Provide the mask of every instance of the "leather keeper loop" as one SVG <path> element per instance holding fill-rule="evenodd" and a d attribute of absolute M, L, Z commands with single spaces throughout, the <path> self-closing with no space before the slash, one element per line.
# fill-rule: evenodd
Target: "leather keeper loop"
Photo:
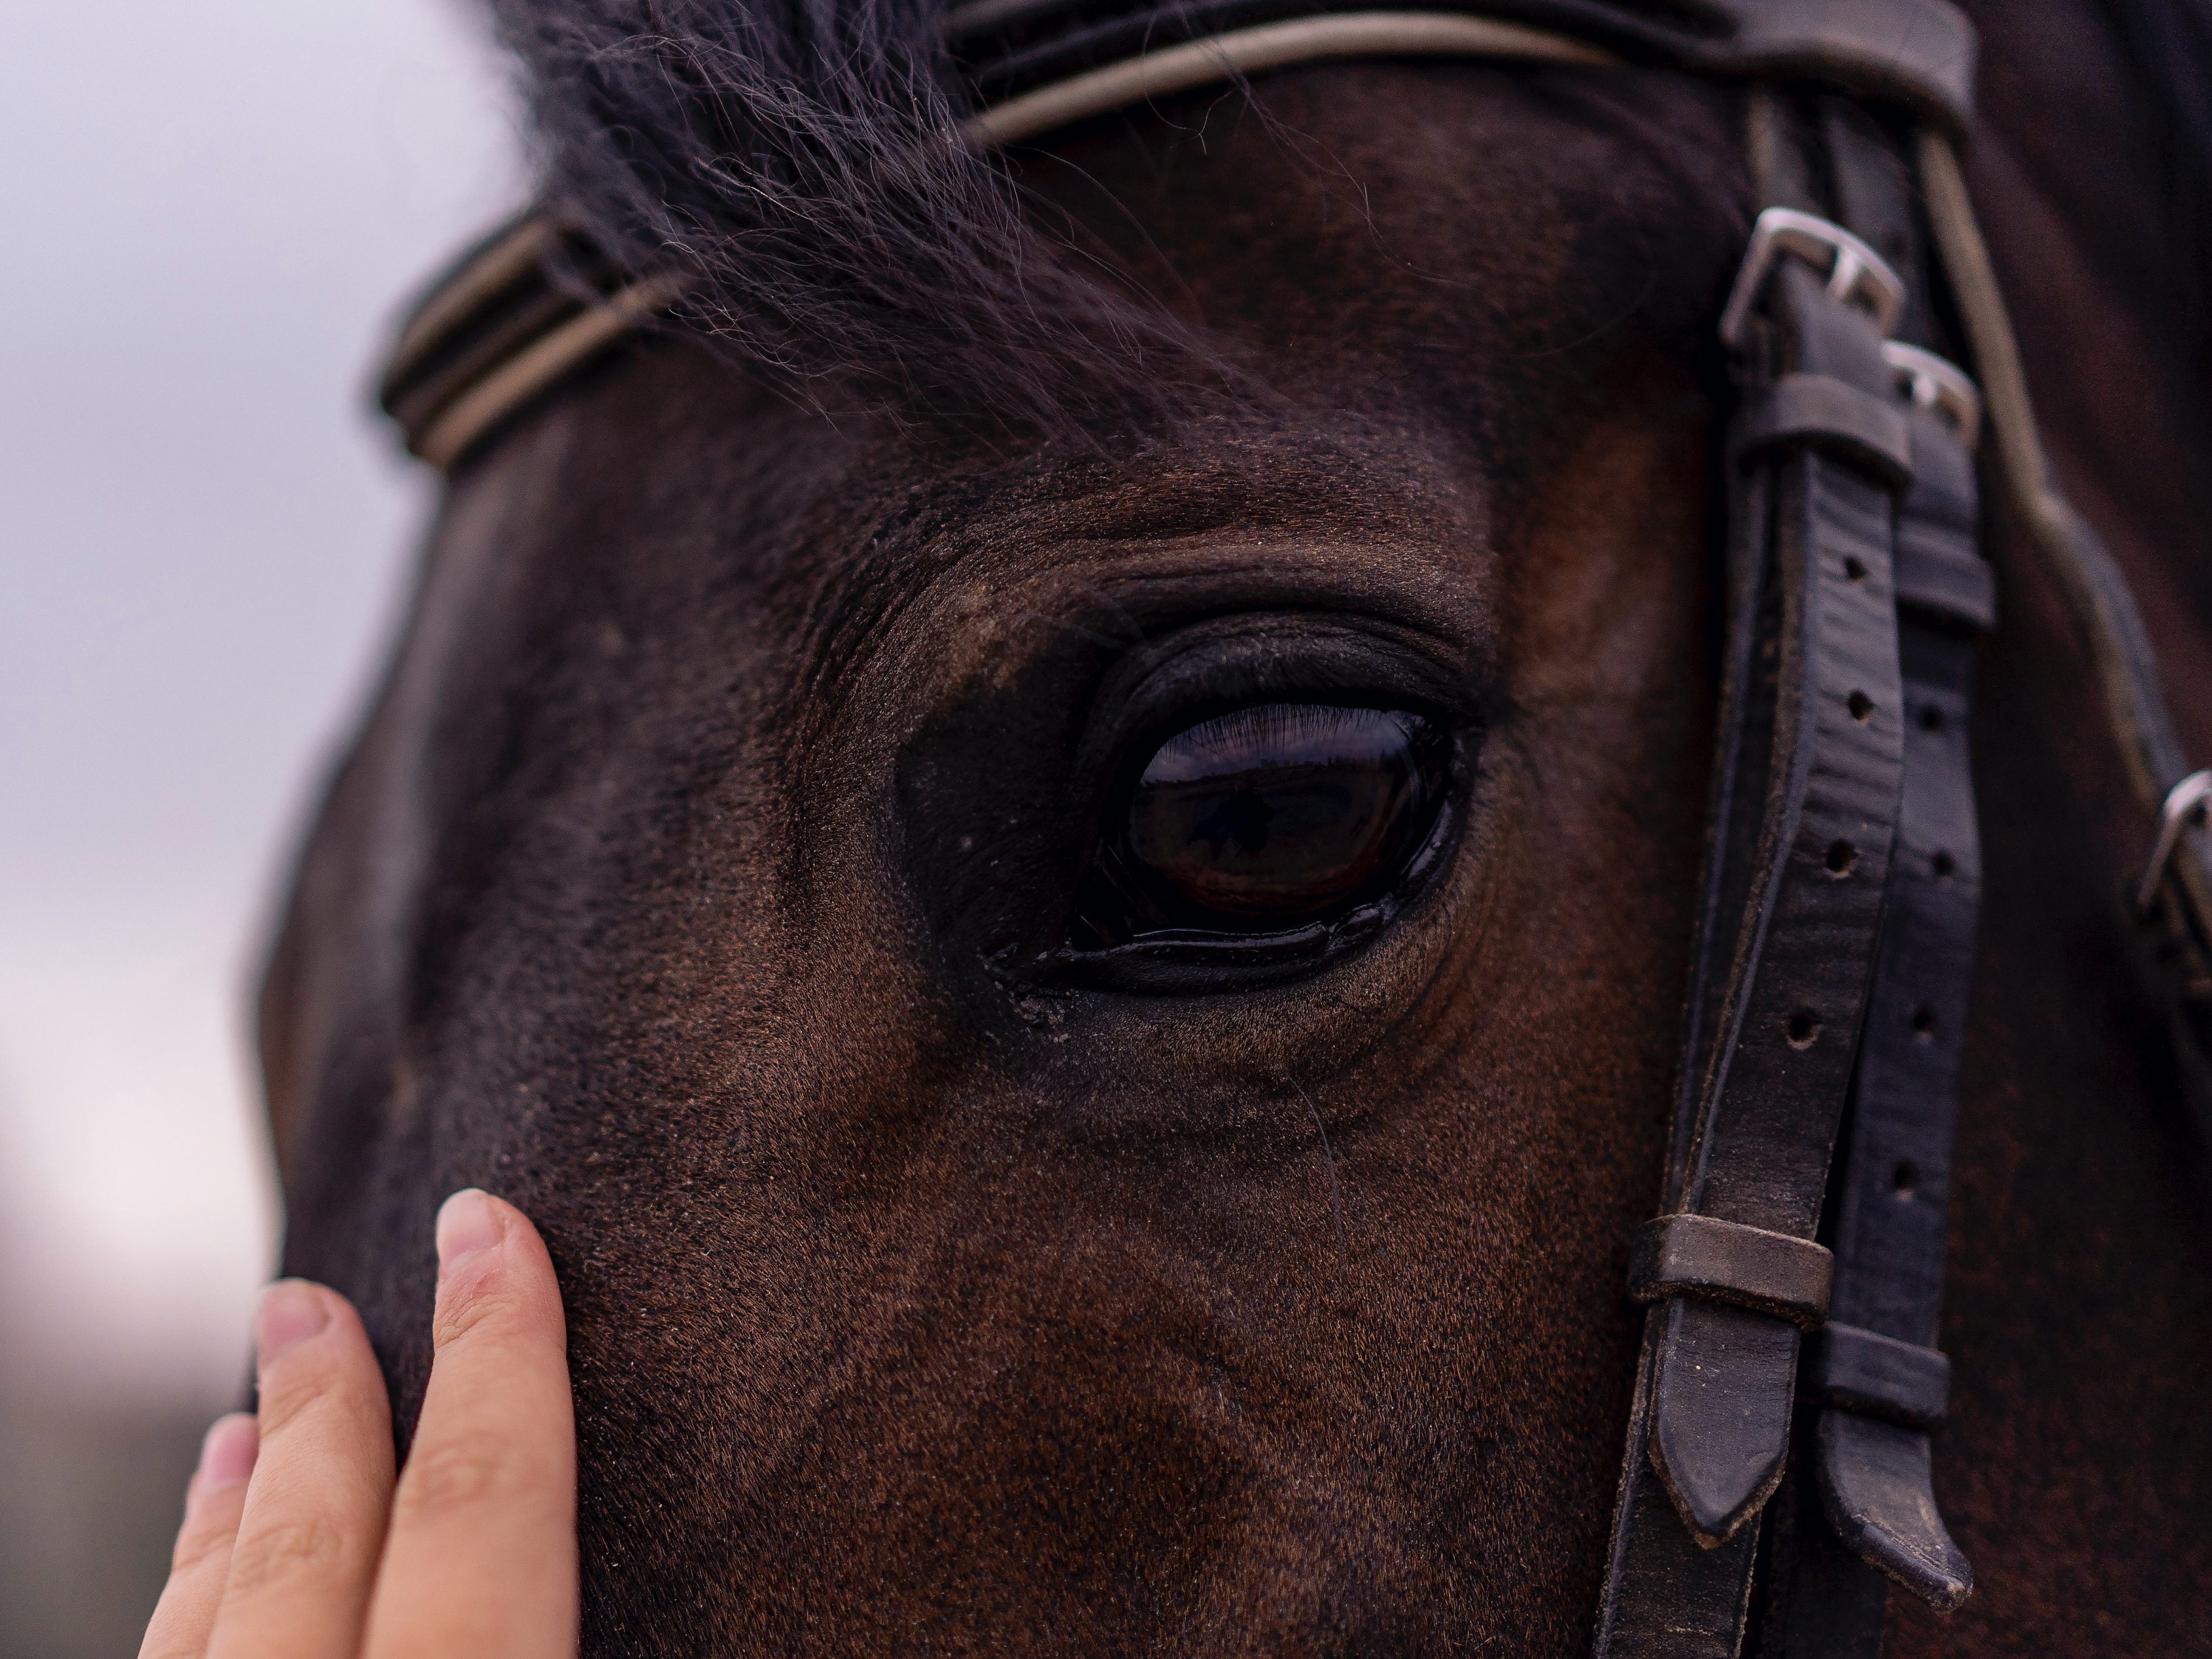
<path fill-rule="evenodd" d="M 1814 1334 L 1808 1342 L 1799 1372 L 1801 1393 L 1826 1403 L 1923 1429 L 1940 1424 L 1947 1413 L 1952 1367 L 1944 1354 L 1850 1324 L 1830 1323 Z"/>
<path fill-rule="evenodd" d="M 1904 409 L 1832 376 L 1796 372 L 1746 393 L 1735 439 L 1740 453 L 1747 456 L 1770 448 L 1811 447 L 1866 468 L 1894 492 L 1908 489 L 1913 478 L 1910 421 Z"/>
<path fill-rule="evenodd" d="M 1912 533 L 1910 527 L 1901 526 L 1893 552 L 1893 574 L 1897 602 L 1901 608 L 1916 611 L 1938 622 L 1978 631 L 1989 631 L 1996 621 L 1994 574 L 1984 560 L 1945 535 Z"/>
<path fill-rule="evenodd" d="M 1812 1241 L 1695 1213 L 1679 1213 L 1657 1218 L 1640 1227 L 1633 1239 L 1629 1279 L 1631 1297 L 1646 1303 L 1680 1297 L 1723 1303 L 1767 1313 L 1808 1328 L 1820 1325 L 1827 1312 L 1834 1265 L 1831 1251 Z"/>

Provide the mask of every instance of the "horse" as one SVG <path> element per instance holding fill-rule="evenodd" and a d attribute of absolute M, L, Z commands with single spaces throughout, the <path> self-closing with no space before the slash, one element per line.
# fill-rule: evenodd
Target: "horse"
<path fill-rule="evenodd" d="M 452 467 L 397 647 L 302 849 L 260 996 L 260 1054 L 287 1210 L 283 1264 L 353 1298 L 386 1367 L 403 1449 L 427 1377 L 430 1214 L 447 1191 L 481 1184 L 536 1219 L 562 1274 L 579 1418 L 585 1652 L 1583 1653 L 1605 1580 L 1644 1316 L 1623 1293 L 1632 1233 L 1660 1207 L 1722 697 L 1726 360 L 1713 331 L 1756 210 L 1741 87 L 1667 72 L 1354 54 L 1140 101 L 985 157 L 928 143 L 944 50 L 937 8 L 499 0 L 532 87 L 550 197 L 635 259 L 672 258 L 702 299 L 586 366 Z M 2069 613 L 2002 495 L 1984 501 L 2000 615 L 1974 678 L 1985 903 L 1964 1044 L 1942 1342 L 1957 1378 L 1935 1487 L 1977 1588 L 1948 1616 L 1890 1594 L 1888 1652 L 1951 1655 L 2212 1652 L 2200 1589 L 2212 1571 L 2212 1231 L 2176 1058 L 2138 981 L 2121 887 L 2147 848 Z M 2197 553 L 2212 511 L 2212 337 L 2201 287 L 2212 228 L 2212 30 L 2185 4 L 1975 3 L 1980 100 L 1964 155 L 2057 475 L 2140 593 L 2189 752 L 2212 756 L 2212 591 Z M 1163 926 L 1205 938 L 1170 957 L 1115 948 Z"/>

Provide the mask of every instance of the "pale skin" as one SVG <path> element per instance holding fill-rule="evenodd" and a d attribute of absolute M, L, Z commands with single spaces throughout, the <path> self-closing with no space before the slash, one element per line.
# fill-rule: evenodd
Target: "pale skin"
<path fill-rule="evenodd" d="M 436 1357 L 409 1460 L 395 1473 L 391 1413 L 381 1374 L 353 1307 L 329 1288 L 295 1279 L 271 1285 L 256 1316 L 258 1413 L 227 1415 L 210 1430 L 190 1488 L 171 1573 L 140 1650 L 143 1659 L 567 1659 L 578 1647 L 574 1428 L 561 1299 L 551 1262 L 533 1225 L 514 1207 L 472 1189 L 454 1194 L 441 1210 L 435 1235 L 441 1267 L 432 1326 Z"/>

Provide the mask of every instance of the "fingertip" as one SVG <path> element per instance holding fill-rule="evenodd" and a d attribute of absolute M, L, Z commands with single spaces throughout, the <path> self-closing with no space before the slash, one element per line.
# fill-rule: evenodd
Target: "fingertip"
<path fill-rule="evenodd" d="M 264 1455 L 274 1443 L 288 1440 L 301 1415 L 313 1412 L 321 1401 L 346 1414 L 376 1414 L 386 1409 L 382 1375 L 361 1318 L 348 1300 L 333 1289 L 312 1281 L 294 1279 L 276 1281 L 265 1291 L 255 1317 L 257 1413 Z"/>
<path fill-rule="evenodd" d="M 435 1221 L 434 1237 L 441 1273 L 452 1271 L 471 1257 L 501 1246 L 507 1232 L 502 1211 L 518 1214 L 479 1188 L 468 1188 L 453 1193 L 441 1206 Z"/>
<path fill-rule="evenodd" d="M 259 1443 L 258 1419 L 252 1413 L 240 1412 L 220 1417 L 210 1428 L 203 1440 L 198 1462 L 188 1490 L 186 1510 L 188 1518 L 218 1493 L 242 1486 L 248 1480 L 258 1460 Z"/>
<path fill-rule="evenodd" d="M 255 1331 L 258 1366 L 264 1372 L 284 1352 L 319 1334 L 331 1323 L 333 1293 L 308 1280 L 292 1279 L 273 1282 L 264 1292 L 256 1311 Z"/>
<path fill-rule="evenodd" d="M 530 1273 L 551 1272 L 550 1255 L 540 1234 L 528 1216 L 513 1204 L 479 1188 L 469 1188 L 453 1193 L 439 1208 L 434 1233 L 441 1278 L 465 1276 L 459 1270 L 477 1266 L 479 1258 L 495 1257 L 499 1264 Z"/>
<path fill-rule="evenodd" d="M 489 1316 L 508 1329 L 562 1328 L 557 1279 L 544 1241 L 526 1216 L 514 1206 L 475 1188 L 453 1194 L 441 1207 L 435 1229 L 440 1267 L 432 1335 L 437 1346 Z"/>

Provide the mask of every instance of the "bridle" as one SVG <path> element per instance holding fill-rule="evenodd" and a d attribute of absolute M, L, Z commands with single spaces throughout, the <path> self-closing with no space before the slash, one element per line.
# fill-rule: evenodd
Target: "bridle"
<path fill-rule="evenodd" d="M 1950 1366 L 1937 1348 L 1953 1122 L 1979 902 L 1979 852 L 1966 736 L 1978 637 L 1995 622 L 1994 581 L 1981 553 L 1974 447 L 1986 423 L 1996 484 L 2071 616 L 2147 829 L 2150 857 L 2124 899 L 2151 986 L 2166 1011 L 2200 1127 L 2212 1126 L 2212 844 L 2201 831 L 2212 773 L 2188 771 L 2132 596 L 2097 537 L 2051 486 L 2008 322 L 1957 161 L 1971 118 L 1973 33 L 1948 0 L 1675 0 L 1633 10 L 1601 0 L 1506 0 L 1410 10 L 1281 0 L 972 0 L 947 18 L 948 44 L 970 107 L 959 137 L 981 149 L 1020 143 L 1151 100 L 1287 65 L 1342 58 L 1458 58 L 1694 74 L 1746 86 L 1747 153 L 1762 211 L 1718 327 L 1738 384 L 1723 454 L 1729 489 L 1723 690 L 1705 872 L 1662 1213 L 1634 1238 L 1629 1291 L 1648 1308 L 1595 1644 L 1600 1656 L 1734 1656 L 1744 1647 L 1805 1659 L 1877 1654 L 1890 1582 L 1948 1611 L 1968 1595 L 1972 1574 L 1936 1510 L 1929 1433 L 1946 1414 Z M 516 413 L 682 296 L 677 278 L 621 271 L 576 233 L 534 216 L 495 234 L 429 292 L 401 332 L 382 388 L 385 404 L 423 459 L 452 468 L 481 451 Z"/>

